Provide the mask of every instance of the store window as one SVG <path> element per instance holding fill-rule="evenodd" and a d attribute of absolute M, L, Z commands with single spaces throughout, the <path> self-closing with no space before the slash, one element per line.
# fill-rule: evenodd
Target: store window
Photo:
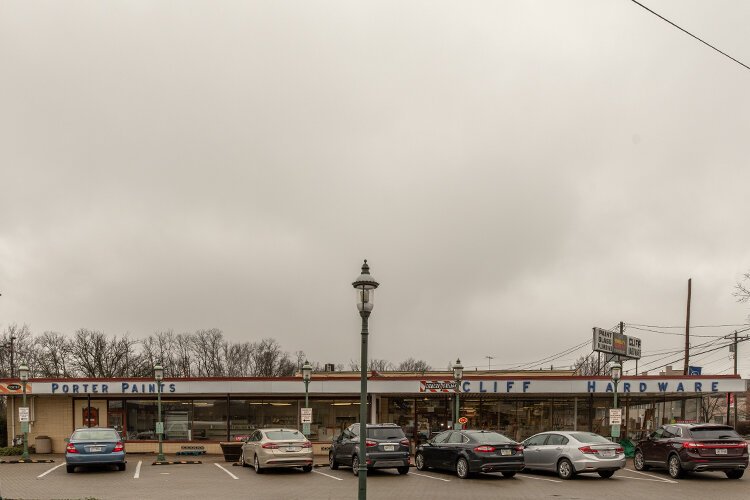
<path fill-rule="evenodd" d="M 157 401 L 149 400 L 125 400 L 125 440 L 154 440 L 159 438 L 155 432 L 158 415 L 158 408 Z M 192 401 L 162 401 L 162 416 L 164 423 L 164 439 L 172 441 L 184 441 L 191 440 L 192 408 Z"/>
<path fill-rule="evenodd" d="M 221 399 L 217 400 L 193 400 L 193 414 L 191 431 L 193 440 L 204 440 L 221 441 L 226 440 L 227 434 L 227 399 Z M 165 432 L 169 434 L 168 420 L 165 420 Z M 169 438 L 173 440 L 176 438 Z"/>

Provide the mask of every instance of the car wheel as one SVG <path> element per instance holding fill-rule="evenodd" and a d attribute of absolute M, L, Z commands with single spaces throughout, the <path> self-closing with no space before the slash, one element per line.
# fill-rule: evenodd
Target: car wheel
<path fill-rule="evenodd" d="M 313 466 L 311 465 L 307 465 L 302 467 L 303 472 L 309 473 L 310 472 L 313 470 Z"/>
<path fill-rule="evenodd" d="M 610 478 L 614 475 L 614 471 L 599 471 L 598 474 L 603 478 Z"/>
<path fill-rule="evenodd" d="M 257 455 L 255 455 L 253 465 L 254 463 L 254 469 L 257 474 L 261 474 L 263 472 L 260 466 L 259 461 Z"/>
<path fill-rule="evenodd" d="M 358 476 L 359 472 L 359 461 L 358 456 L 354 456 L 352 460 L 352 471 L 355 476 Z"/>
<path fill-rule="evenodd" d="M 249 467 L 249 465 L 247 462 L 244 451 L 242 451 L 239 461 L 243 468 L 244 467 Z"/>
<path fill-rule="evenodd" d="M 66 465 L 66 469 L 67 473 L 73 473 L 75 469 L 75 466 L 73 465 Z"/>
<path fill-rule="evenodd" d="M 426 469 L 424 455 L 421 453 L 417 453 L 415 457 L 415 464 L 417 469 L 421 471 Z"/>
<path fill-rule="evenodd" d="M 515 476 L 517 472 L 513 471 L 504 471 L 506 472 L 502 472 L 502 475 L 507 478 L 511 478 Z"/>
<path fill-rule="evenodd" d="M 403 475 L 408 474 L 409 470 L 409 466 L 400 466 L 402 467 L 397 467 L 397 470 L 400 475 Z"/>
<path fill-rule="evenodd" d="M 118 470 L 121 471 L 125 471 L 126 469 L 126 463 L 121 463 L 123 464 L 118 464 Z"/>
<path fill-rule="evenodd" d="M 335 459 L 333 452 L 332 452 L 330 453 L 329 454 L 329 468 L 332 470 L 337 470 L 339 467 L 338 463 Z"/>
<path fill-rule="evenodd" d="M 457 475 L 460 479 L 464 479 L 468 478 L 470 474 L 469 471 L 469 466 L 467 461 L 464 457 L 460 457 L 456 463 L 456 471 Z"/>
<path fill-rule="evenodd" d="M 735 470 L 731 471 L 728 471 L 725 473 L 728 479 L 739 479 L 743 476 L 744 472 L 744 470 Z"/>
<path fill-rule="evenodd" d="M 557 468 L 558 476 L 562 479 L 567 480 L 572 479 L 575 475 L 575 471 L 571 462 L 567 459 L 563 459 L 558 462 Z"/>
<path fill-rule="evenodd" d="M 645 465 L 645 460 L 643 454 L 641 450 L 636 450 L 634 456 L 634 466 L 636 470 L 641 471 L 645 471 L 649 470 L 649 466 Z"/>
<path fill-rule="evenodd" d="M 674 454 L 669 457 L 668 464 L 668 471 L 670 476 L 674 479 L 680 478 L 683 474 L 683 470 L 680 461 L 679 457 Z"/>

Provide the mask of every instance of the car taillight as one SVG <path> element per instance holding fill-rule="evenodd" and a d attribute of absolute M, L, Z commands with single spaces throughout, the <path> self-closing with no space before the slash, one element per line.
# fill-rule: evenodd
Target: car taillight
<path fill-rule="evenodd" d="M 302 448 L 312 448 L 312 443 L 309 441 L 307 441 L 302 444 Z"/>
<path fill-rule="evenodd" d="M 515 450 L 519 452 L 522 452 L 524 450 L 524 446 L 521 444 L 517 445 L 516 444 Z"/>
<path fill-rule="evenodd" d="M 403 446 L 409 447 L 410 446 L 410 442 L 409 439 L 405 438 L 401 440 L 400 440 L 399 444 Z"/>
<path fill-rule="evenodd" d="M 484 453 L 488 453 L 493 452 L 495 451 L 495 447 L 487 445 L 484 445 L 476 447 L 474 449 L 475 452 Z"/>
<path fill-rule="evenodd" d="M 117 442 L 114 447 L 113 452 L 120 452 L 124 450 L 124 446 L 122 442 Z"/>
<path fill-rule="evenodd" d="M 66 448 L 66 452 L 69 453 L 78 453 L 78 452 L 73 443 L 69 443 Z"/>
<path fill-rule="evenodd" d="M 580 451 L 585 454 L 598 454 L 599 450 L 592 448 L 589 446 L 582 446 L 584 447 L 579 447 L 579 451 Z"/>
<path fill-rule="evenodd" d="M 374 447 L 378 445 L 378 444 L 376 441 L 366 440 L 365 445 L 366 443 L 366 447 Z"/>
<path fill-rule="evenodd" d="M 278 449 L 279 447 L 280 446 L 276 443 L 272 442 L 267 442 L 262 445 L 262 448 L 267 449 Z"/>
<path fill-rule="evenodd" d="M 689 449 L 693 449 L 702 448 L 705 446 L 703 443 L 695 442 L 686 442 L 683 444 L 683 448 Z"/>
<path fill-rule="evenodd" d="M 625 453 L 624 452 L 624 448 L 622 447 L 617 447 L 616 450 L 615 450 L 617 454 Z"/>

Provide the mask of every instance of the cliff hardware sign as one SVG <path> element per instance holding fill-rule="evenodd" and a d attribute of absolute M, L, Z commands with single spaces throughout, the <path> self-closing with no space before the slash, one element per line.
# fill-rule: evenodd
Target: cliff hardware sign
<path fill-rule="evenodd" d="M 443 380 L 439 381 L 429 380 L 421 380 L 420 383 L 420 392 L 437 393 L 453 393 L 457 392 L 457 384 L 455 380 Z"/>
<path fill-rule="evenodd" d="M 616 332 L 594 327 L 593 330 L 593 339 L 592 350 L 635 359 L 641 358 L 641 339 L 629 336 Z"/>

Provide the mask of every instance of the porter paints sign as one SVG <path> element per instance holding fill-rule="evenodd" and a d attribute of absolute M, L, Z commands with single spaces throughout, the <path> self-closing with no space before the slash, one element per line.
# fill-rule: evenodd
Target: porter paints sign
<path fill-rule="evenodd" d="M 593 330 L 593 343 L 592 350 L 630 358 L 639 359 L 641 356 L 641 339 L 629 336 L 619 333 L 595 327 Z"/>
<path fill-rule="evenodd" d="M 51 383 L 51 394 L 152 394 L 156 394 L 159 390 L 156 383 L 128 382 L 123 382 L 119 383 Z M 176 384 L 172 383 L 166 384 L 161 382 L 161 393 L 172 393 L 176 392 Z"/>

